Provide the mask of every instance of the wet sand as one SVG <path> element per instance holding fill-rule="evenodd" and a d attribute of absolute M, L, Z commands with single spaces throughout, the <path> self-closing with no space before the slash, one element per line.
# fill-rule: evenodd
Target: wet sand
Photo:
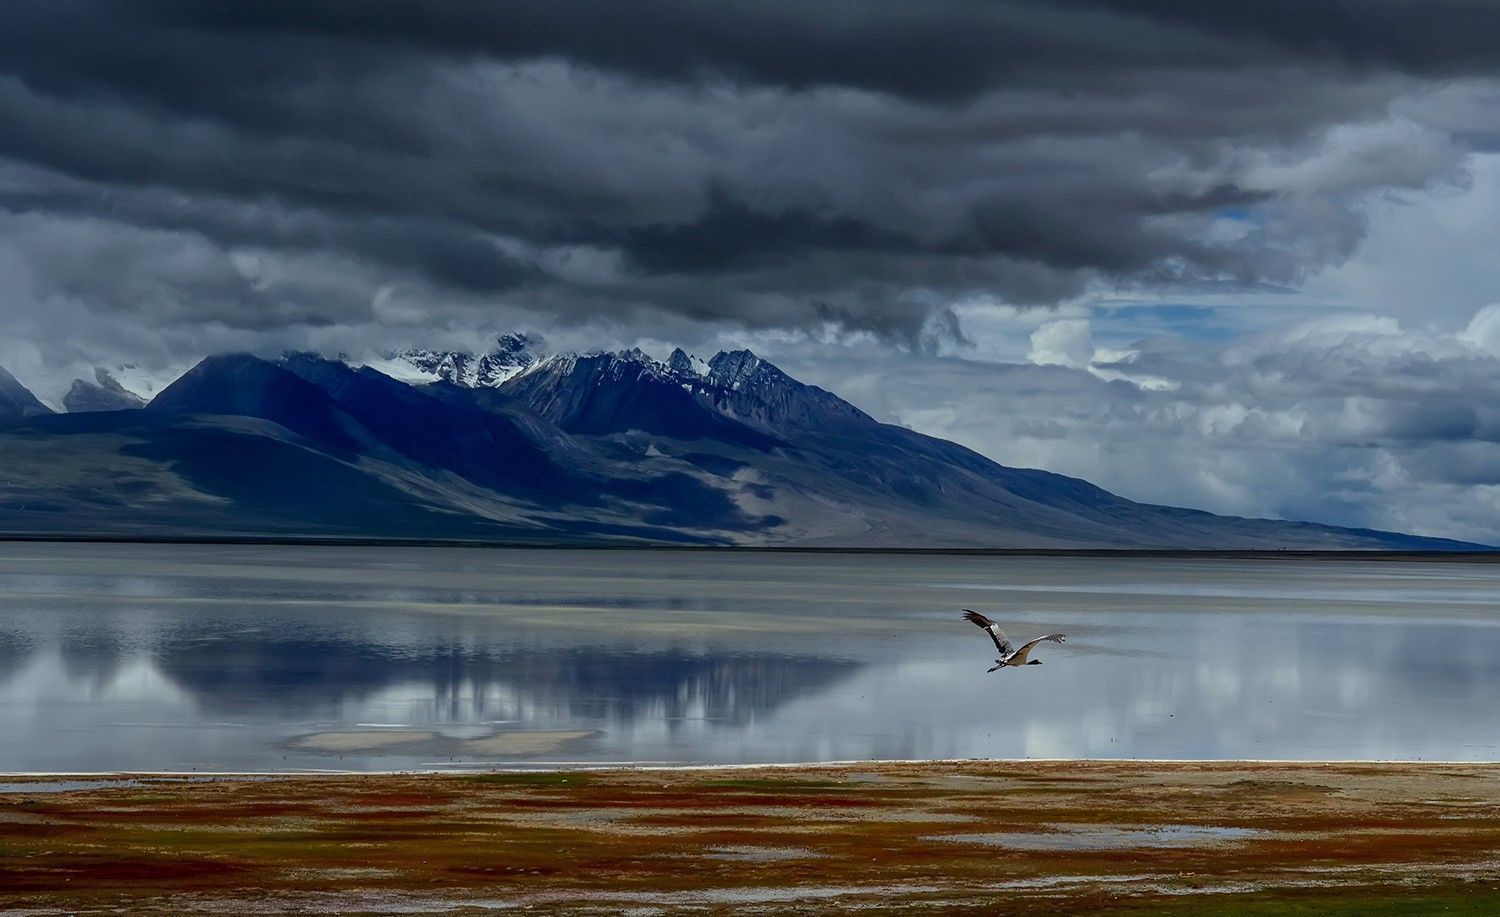
<path fill-rule="evenodd" d="M 0 778 L 0 908 L 23 913 L 274 913 L 279 912 L 478 913 L 529 906 L 535 912 L 761 912 L 862 910 L 1015 913 L 1345 914 L 1500 913 L 1500 765 L 1067 762 L 970 762 L 762 768 L 238 777 Z"/>

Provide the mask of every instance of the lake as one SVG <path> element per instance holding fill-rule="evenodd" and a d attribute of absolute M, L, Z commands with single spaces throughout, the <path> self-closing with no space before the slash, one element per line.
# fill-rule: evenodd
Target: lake
<path fill-rule="evenodd" d="M 0 772 L 191 771 L 526 767 L 628 762 L 691 764 L 935 758 L 1408 759 L 1495 760 L 1500 736 L 1500 564 L 1356 560 L 985 556 L 604 550 L 35 544 L 5 543 L 0 556 Z M 986 634 L 958 616 L 968 606 L 996 618 L 1017 643 L 1054 630 L 1068 634 L 1066 645 L 1041 644 L 1038 666 L 985 673 L 995 654 Z"/>

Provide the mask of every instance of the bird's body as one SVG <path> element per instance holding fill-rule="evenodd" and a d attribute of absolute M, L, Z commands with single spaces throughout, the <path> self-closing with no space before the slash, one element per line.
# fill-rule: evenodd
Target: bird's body
<path fill-rule="evenodd" d="M 1028 665 L 1040 665 L 1041 661 L 1028 658 L 1031 652 L 1040 642 L 1047 641 L 1062 644 L 1065 640 L 1065 634 L 1048 634 L 1023 644 L 1019 648 L 1015 647 L 995 622 L 984 615 L 972 610 L 964 609 L 963 617 L 986 631 L 991 637 L 999 654 L 995 665 L 986 671 L 992 672 L 1001 668 Z"/>

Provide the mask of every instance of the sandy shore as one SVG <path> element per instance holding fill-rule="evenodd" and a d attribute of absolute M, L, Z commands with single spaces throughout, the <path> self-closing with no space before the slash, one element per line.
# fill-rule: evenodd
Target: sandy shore
<path fill-rule="evenodd" d="M 0 907 L 19 913 L 274 913 L 278 912 L 477 913 L 528 906 L 535 912 L 756 912 L 868 910 L 1014 913 L 1347 914 L 1500 914 L 1500 766 L 1445 764 L 1155 763 L 1101 762 L 938 762 L 765 768 L 458 774 L 237 777 L 0 777 Z"/>

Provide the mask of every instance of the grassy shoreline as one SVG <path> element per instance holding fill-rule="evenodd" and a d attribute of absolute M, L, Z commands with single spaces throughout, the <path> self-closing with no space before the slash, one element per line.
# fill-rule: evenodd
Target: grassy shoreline
<path fill-rule="evenodd" d="M 1487 913 L 1500 906 L 1500 765 L 1451 763 L 1038 761 L 944 761 L 717 768 L 296 775 L 77 775 L 78 788 L 55 776 L 0 776 L 0 907 L 75 914 L 121 907 L 135 913 L 322 911 L 460 913 L 515 907 L 567 912 L 853 910 L 1090 913 Z"/>

